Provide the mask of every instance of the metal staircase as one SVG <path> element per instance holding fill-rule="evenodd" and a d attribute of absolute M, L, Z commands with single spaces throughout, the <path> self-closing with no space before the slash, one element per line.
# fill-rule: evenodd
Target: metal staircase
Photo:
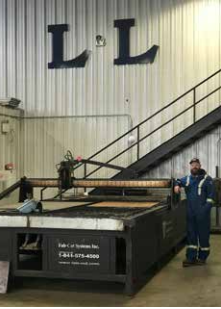
<path fill-rule="evenodd" d="M 134 160 L 127 166 L 136 173 L 128 173 L 127 171 L 123 170 L 112 176 L 112 178 L 121 179 L 140 177 L 154 167 L 160 162 L 162 162 L 181 150 L 185 147 L 201 137 L 221 123 L 220 88 L 221 90 L 220 81 L 218 87 L 207 92 L 207 94 L 198 99 L 197 98 L 197 92 L 201 87 L 208 88 L 208 84 L 212 82 L 216 78 L 220 79 L 221 69 L 216 72 L 192 88 L 164 107 L 112 142 L 88 158 L 88 160 L 96 160 L 97 157 L 107 152 L 117 144 L 130 136 L 132 132 L 136 132 L 136 141 L 131 145 L 126 145 L 126 147 L 115 155 L 109 158 L 105 163 L 110 163 L 131 151 L 136 152 Z M 155 133 L 165 129 L 167 125 L 179 120 L 185 113 L 191 114 L 191 123 L 169 139 L 142 156 L 140 151 L 141 147 L 141 143 L 145 141 Z M 179 112 L 179 105 L 178 108 L 178 113 L 147 134 L 143 134 L 146 125 L 156 117 L 162 114 L 170 108 L 175 106 L 180 101 L 190 97 L 192 98 L 191 102 L 183 111 Z M 212 97 L 215 93 L 216 97 L 216 106 L 205 115 L 199 118 L 198 113 L 198 109 L 199 105 L 206 101 L 208 104 L 208 99 Z M 79 164 L 75 169 L 83 168 L 84 179 L 90 177 L 96 178 L 96 174 L 100 171 L 101 167 L 96 168 L 89 172 L 87 170 L 87 164 Z"/>
<path fill-rule="evenodd" d="M 205 135 L 205 134 L 213 129 L 221 123 L 221 107 L 218 107 L 213 111 L 208 114 L 201 119 L 178 134 L 149 153 L 131 165 L 130 164 L 130 169 L 132 169 L 137 173 L 138 177 L 147 172 L 151 169 L 155 167 L 158 163 L 162 162 L 192 143 L 194 141 Z M 114 178 L 124 178 L 126 175 L 124 171 L 117 174 Z"/>

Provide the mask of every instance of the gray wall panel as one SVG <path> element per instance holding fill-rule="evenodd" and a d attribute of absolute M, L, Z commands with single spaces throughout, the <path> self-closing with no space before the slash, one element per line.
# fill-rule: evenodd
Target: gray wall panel
<path fill-rule="evenodd" d="M 0 97 L 15 96 L 22 100 L 22 106 L 27 117 L 52 116 L 121 115 L 130 115 L 133 125 L 138 123 L 220 68 L 220 0 L 176 0 L 45 0 L 0 0 L 0 74 L 1 80 Z M 25 172 L 33 176 L 44 174 L 49 176 L 54 173 L 54 166 L 62 157 L 69 145 L 78 150 L 84 157 L 94 152 L 128 129 L 130 125 L 126 118 L 115 116 L 118 121 L 107 121 L 106 116 L 100 121 L 81 121 L 81 125 L 63 125 L 46 121 L 39 126 L 39 119 L 25 121 L 25 147 L 24 152 Z M 112 63 L 118 54 L 118 33 L 113 20 L 122 18 L 136 18 L 136 26 L 131 29 L 131 55 L 136 55 L 144 52 L 155 43 L 160 47 L 154 63 L 150 65 L 117 66 Z M 49 70 L 48 65 L 52 56 L 52 35 L 46 31 L 48 24 L 68 23 L 70 31 L 64 34 L 64 59 L 74 58 L 85 49 L 89 49 L 91 54 L 85 68 Z M 189 112 L 144 142 L 141 147 L 141 155 L 169 138 L 191 123 L 192 114 Z M 192 103 L 190 94 L 143 128 L 141 134 L 145 134 Z M 199 118 L 220 104 L 220 91 L 202 103 L 197 110 Z M 197 90 L 198 99 L 220 84 L 220 75 L 214 80 Z M 130 161 L 135 159 L 135 149 L 114 162 L 125 165 Z M 106 47 L 96 47 L 95 38 L 98 33 L 105 36 L 107 43 Z M 215 153 L 211 154 L 205 151 L 208 144 L 206 139 L 199 148 L 212 159 L 212 167 L 216 164 Z M 109 154 L 113 154 L 120 149 L 116 146 Z M 35 158 L 36 167 L 32 166 L 31 157 Z M 193 150 L 189 150 L 184 156 L 190 157 Z M 74 129 L 74 146 L 71 133 Z M 106 154 L 99 159 L 106 160 Z M 122 144 L 128 143 L 126 139 Z"/>

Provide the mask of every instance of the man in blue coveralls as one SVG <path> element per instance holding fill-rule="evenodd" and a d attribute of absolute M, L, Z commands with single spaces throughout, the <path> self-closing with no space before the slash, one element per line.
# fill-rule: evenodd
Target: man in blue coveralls
<path fill-rule="evenodd" d="M 215 193 L 215 189 L 212 178 L 208 175 L 205 170 L 201 168 L 201 164 L 198 158 L 193 158 L 190 162 L 190 169 L 191 175 L 178 179 L 175 183 L 174 189 L 175 193 L 179 194 L 181 190 L 181 187 L 184 187 L 187 198 L 187 243 L 186 258 L 183 262 L 183 267 L 186 267 L 194 265 L 204 265 L 208 256 L 209 256 L 210 250 L 209 238 L 210 236 L 210 214 L 212 205 L 214 202 Z"/>

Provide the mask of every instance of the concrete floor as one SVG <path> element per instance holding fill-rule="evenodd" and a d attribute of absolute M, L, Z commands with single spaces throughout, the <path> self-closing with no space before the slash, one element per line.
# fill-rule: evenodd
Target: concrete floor
<path fill-rule="evenodd" d="M 211 240 L 212 253 L 207 265 L 182 269 L 181 263 L 186 252 L 183 250 L 176 256 L 160 271 L 133 297 L 129 297 L 121 293 L 121 287 L 115 284 L 74 282 L 66 280 L 31 279 L 19 280 L 14 288 L 6 295 L 0 295 L 0 306 L 97 306 L 95 307 L 103 306 L 177 306 L 220 306 L 221 302 L 221 235 L 212 235 Z"/>

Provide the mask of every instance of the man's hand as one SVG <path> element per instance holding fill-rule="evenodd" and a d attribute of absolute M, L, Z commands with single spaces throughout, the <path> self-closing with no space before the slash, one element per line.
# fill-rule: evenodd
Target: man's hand
<path fill-rule="evenodd" d="M 177 194 L 178 194 L 182 191 L 181 190 L 180 186 L 175 186 L 174 188 L 174 192 Z"/>

